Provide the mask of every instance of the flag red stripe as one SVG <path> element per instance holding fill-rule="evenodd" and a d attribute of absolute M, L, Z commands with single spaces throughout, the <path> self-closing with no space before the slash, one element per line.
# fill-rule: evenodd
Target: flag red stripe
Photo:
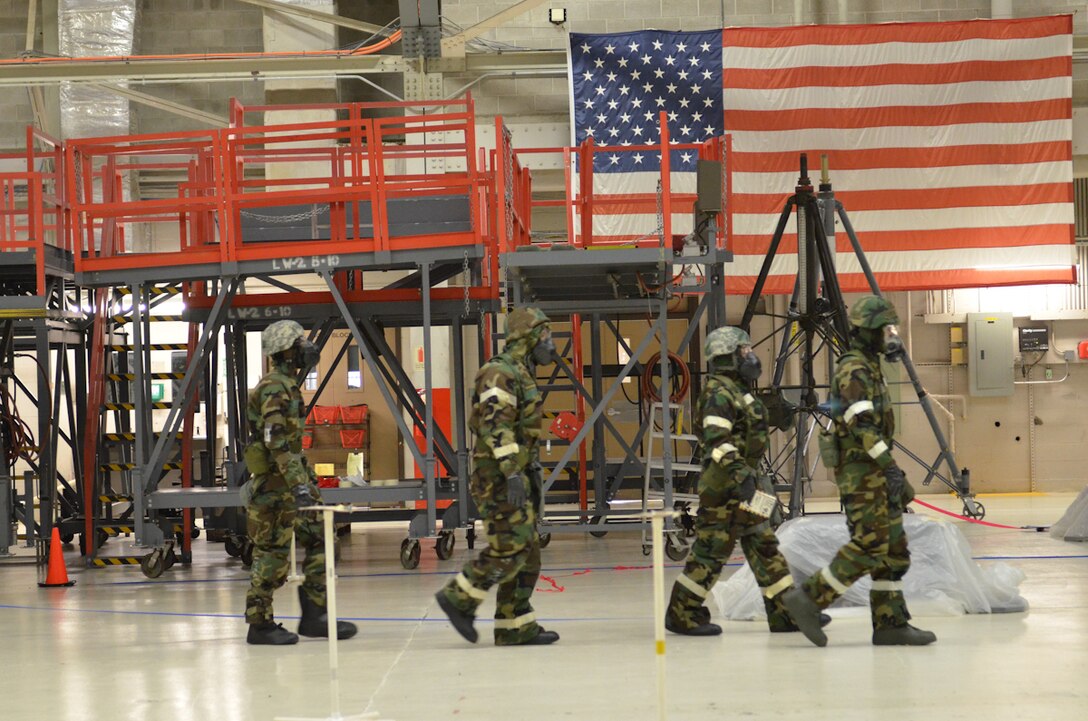
<path fill-rule="evenodd" d="M 1068 183 L 1046 183 L 1033 185 L 902 189 L 862 191 L 842 191 L 836 193 L 836 198 L 851 211 L 886 210 L 918 210 L 961 207 L 1011 206 L 1069 202 L 1073 201 L 1072 186 Z M 734 213 L 760 213 L 773 214 L 780 213 L 789 193 L 770 194 L 733 194 L 732 206 Z"/>
<path fill-rule="evenodd" d="M 792 27 L 750 28 L 727 28 L 723 30 L 723 47 L 777 48 L 805 45 L 852 45 L 895 42 L 934 43 L 979 39 L 1009 40 L 1042 38 L 1072 33 L 1072 15 L 1056 15 L 1048 17 L 994 21 L 978 20 L 933 23 L 890 23 L 874 25 L 812 25 Z"/>
<path fill-rule="evenodd" d="M 964 248 L 995 248 L 1068 244 L 1071 230 L 1068 224 L 1048 224 L 1023 227 L 1005 227 L 902 231 L 875 231 L 863 232 L 858 236 L 865 252 L 937 250 Z M 766 235 L 733 235 L 730 248 L 735 255 L 764 255 L 769 249 L 773 227 Z M 797 248 L 795 231 L 783 234 L 779 253 L 795 253 Z M 836 234 L 836 252 L 852 253 L 852 246 L 844 231 Z"/>
<path fill-rule="evenodd" d="M 812 149 L 807 151 L 810 158 L 817 158 L 822 154 L 828 154 L 832 171 L 880 168 L 925 168 L 972 165 L 1020 164 L 1069 160 L 1072 156 L 1071 143 L 1067 141 L 1049 141 L 1011 145 L 968 145 L 927 148 L 888 148 L 851 150 L 837 149 Z M 733 172 L 774 172 L 795 171 L 799 169 L 798 151 L 760 152 L 735 152 L 730 156 Z"/>
<path fill-rule="evenodd" d="M 731 89 L 765 89 L 769 90 L 808 87 L 858 87 L 900 85 L 941 85 L 970 82 L 1014 82 L 1070 76 L 1072 57 L 1065 56 L 1040 59 L 1027 62 L 1021 60 L 1007 61 L 970 61 L 940 64 L 893 64 L 851 67 L 809 66 L 781 69 L 726 69 L 723 73 L 723 86 L 727 91 Z"/>
<path fill-rule="evenodd" d="M 929 107 L 828 108 L 791 110 L 725 110 L 725 124 L 727 131 L 769 131 L 810 129 L 814 126 L 839 129 L 905 126 L 927 126 L 940 127 L 948 125 L 978 123 L 1027 123 L 1072 117 L 1072 98 L 1063 98 L 1029 103 L 975 103 Z"/>
<path fill-rule="evenodd" d="M 1023 271 L 983 271 L 968 269 L 953 269 L 948 271 L 879 273 L 874 274 L 881 291 L 926 290 L 1024 285 Z M 1076 283 L 1075 267 L 1057 269 L 1032 269 L 1034 284 L 1055 284 Z M 724 286 L 727 295 L 749 295 L 754 288 L 756 277 L 730 275 L 727 264 Z M 788 294 L 792 292 L 796 275 L 770 275 L 763 289 L 763 294 Z M 842 291 L 848 293 L 867 293 L 871 290 L 863 273 L 837 275 Z"/>

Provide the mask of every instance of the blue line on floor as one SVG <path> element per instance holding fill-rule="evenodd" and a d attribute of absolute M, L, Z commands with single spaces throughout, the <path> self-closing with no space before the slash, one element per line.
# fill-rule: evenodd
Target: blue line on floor
<path fill-rule="evenodd" d="M 115 615 L 129 615 L 198 618 L 244 619 L 244 614 L 199 613 L 158 611 L 138 611 L 107 609 L 91 609 L 0 604 L 0 609 L 47 611 L 70 613 L 89 613 Z M 341 620 L 365 622 L 384 622 L 405 623 L 432 622 L 448 623 L 447 619 L 441 616 L 431 618 L 409 617 L 361 617 L 339 616 Z M 540 621 L 546 623 L 581 622 L 621 621 L 641 620 L 645 617 L 609 617 L 603 618 L 586 617 L 582 618 L 541 618 Z M 493 623 L 493 619 L 479 618 L 477 623 Z M 277 618 L 296 620 L 298 616 L 282 616 L 277 614 Z"/>
<path fill-rule="evenodd" d="M 979 556 L 971 557 L 975 560 L 1052 560 L 1075 559 L 1081 559 L 1088 558 L 1088 554 L 1082 555 L 1038 555 L 1016 556 Z"/>

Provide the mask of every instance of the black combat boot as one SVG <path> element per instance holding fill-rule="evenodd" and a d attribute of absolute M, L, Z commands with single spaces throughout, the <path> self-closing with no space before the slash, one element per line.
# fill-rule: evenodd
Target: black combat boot
<path fill-rule="evenodd" d="M 559 640 L 560 636 L 557 632 L 544 630 L 543 628 L 539 628 L 539 633 L 535 636 L 519 643 L 515 644 L 503 644 L 506 645 L 547 645 L 554 643 Z"/>
<path fill-rule="evenodd" d="M 764 598 L 768 621 L 769 629 L 772 633 L 788 633 L 801 631 L 793 621 L 781 600 L 780 596 L 773 599 Z M 820 612 L 819 616 L 821 628 L 826 626 L 831 622 L 831 618 L 828 614 Z"/>
<path fill-rule="evenodd" d="M 302 613 L 298 631 L 299 636 L 328 638 L 328 619 L 326 608 L 318 605 L 309 599 L 301 585 L 298 590 Z M 348 639 L 356 635 L 357 631 L 355 624 L 345 621 L 337 621 L 336 625 L 338 641 Z"/>
<path fill-rule="evenodd" d="M 298 644 L 299 636 L 287 630 L 280 624 L 270 621 L 262 624 L 250 624 L 247 637 L 247 643 L 254 645 L 289 645 Z"/>
<path fill-rule="evenodd" d="M 827 645 L 827 637 L 822 630 L 821 617 L 821 611 L 815 602 L 809 598 L 802 588 L 796 587 L 785 592 L 782 596 L 782 601 L 794 622 L 809 641 L 821 648 Z"/>
<path fill-rule="evenodd" d="M 449 620 L 457 632 L 464 638 L 471 643 L 476 643 L 478 639 L 478 633 L 474 627 L 474 616 L 459 610 L 446 596 L 443 590 L 439 590 L 435 596 L 439 606 L 447 616 Z"/>
<path fill-rule="evenodd" d="M 874 630 L 872 640 L 873 645 L 884 646 L 921 646 L 930 644 L 936 641 L 936 635 L 932 632 L 919 629 L 909 624 L 901 626 Z"/>

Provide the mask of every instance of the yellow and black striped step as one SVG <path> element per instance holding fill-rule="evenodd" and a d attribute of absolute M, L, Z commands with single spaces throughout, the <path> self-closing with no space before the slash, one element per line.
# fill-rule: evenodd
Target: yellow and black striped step
<path fill-rule="evenodd" d="M 164 344 L 154 343 L 143 346 L 153 351 L 172 350 L 187 350 L 189 346 L 185 343 L 172 343 Z M 107 346 L 108 350 L 116 352 L 127 352 L 135 349 L 134 344 L 120 344 Z"/>
<path fill-rule="evenodd" d="M 122 534 L 130 534 L 135 533 L 135 527 L 130 525 L 110 524 L 96 524 L 96 527 L 112 537 L 118 536 Z"/>
<path fill-rule="evenodd" d="M 166 372 L 156 372 L 147 374 L 152 380 L 183 380 L 185 373 Z M 112 381 L 131 381 L 135 380 L 135 373 L 110 373 L 105 375 L 106 379 Z"/>
<path fill-rule="evenodd" d="M 177 295 L 182 293 L 183 289 L 181 287 L 170 286 L 166 287 L 154 287 L 147 289 L 150 296 Z M 116 288 L 117 294 L 121 296 L 127 296 L 132 294 L 131 289 L 127 287 Z"/>
<path fill-rule="evenodd" d="M 103 405 L 103 409 L 109 411 L 128 411 L 135 410 L 135 403 L 107 403 Z M 170 409 L 172 404 L 164 402 L 154 402 L 149 405 L 154 409 Z"/>
<path fill-rule="evenodd" d="M 104 440 L 111 442 L 135 441 L 135 433 L 108 433 L 104 434 Z M 180 439 L 183 437 L 183 433 L 179 432 L 174 434 L 175 438 Z M 163 434 L 156 432 L 152 436 L 156 438 Z"/>
<path fill-rule="evenodd" d="M 105 503 L 132 502 L 132 497 L 130 496 L 114 494 L 100 494 L 98 497 L 99 501 Z"/>
<path fill-rule="evenodd" d="M 128 565 L 139 565 L 141 562 L 141 557 L 102 557 L 92 559 L 91 563 L 95 567 L 104 567 Z"/>
<path fill-rule="evenodd" d="M 138 464 L 132 463 L 108 463 L 99 465 L 99 470 L 104 471 L 129 471 L 136 468 Z M 163 470 L 181 470 L 183 464 L 179 463 L 165 463 L 161 466 Z"/>
<path fill-rule="evenodd" d="M 151 322 L 184 322 L 183 315 L 155 315 L 146 317 Z M 132 317 L 125 315 L 113 315 L 109 318 L 116 324 L 126 324 L 132 322 Z"/>

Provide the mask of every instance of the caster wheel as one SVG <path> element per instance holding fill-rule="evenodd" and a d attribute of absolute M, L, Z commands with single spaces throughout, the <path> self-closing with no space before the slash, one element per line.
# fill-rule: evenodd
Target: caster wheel
<path fill-rule="evenodd" d="M 166 560 L 162 549 L 157 549 L 141 558 L 140 564 L 141 570 L 146 577 L 151 578 L 157 578 L 161 576 L 166 567 Z"/>
<path fill-rule="evenodd" d="M 607 535 L 608 531 L 601 530 L 599 531 L 589 531 L 590 535 L 596 538 L 603 538 Z M 603 525 L 603 517 L 598 515 L 591 518 L 591 524 L 596 525 Z"/>
<path fill-rule="evenodd" d="M 418 540 L 409 538 L 402 541 L 400 552 L 400 561 L 403 568 L 410 570 L 417 568 L 419 564 L 421 555 L 421 547 Z"/>
<path fill-rule="evenodd" d="M 224 549 L 228 555 L 228 556 L 236 558 L 240 557 L 245 544 L 244 539 L 233 535 L 228 535 L 224 542 Z"/>
<path fill-rule="evenodd" d="M 174 549 L 170 548 L 166 553 L 164 557 L 164 570 L 168 570 L 175 565 L 178 559 Z"/>
<path fill-rule="evenodd" d="M 963 514 L 964 516 L 978 520 L 984 519 L 986 512 L 985 508 L 982 503 L 975 502 L 975 512 L 971 513 L 965 505 Z"/>
<path fill-rule="evenodd" d="M 677 561 L 683 561 L 687 556 L 689 551 L 689 547 L 681 542 L 672 534 L 667 534 L 665 540 L 665 554 L 670 560 Z"/>
<path fill-rule="evenodd" d="M 455 546 L 455 534 L 451 531 L 443 531 L 439 536 L 434 547 L 437 557 L 441 560 L 447 560 L 452 557 Z"/>
<path fill-rule="evenodd" d="M 62 543 L 67 544 L 71 543 L 74 539 L 74 534 L 71 533 L 61 534 L 61 539 Z"/>
<path fill-rule="evenodd" d="M 190 538 L 194 540 L 199 538 L 201 535 L 201 529 L 194 526 L 191 530 L 190 534 Z"/>
<path fill-rule="evenodd" d="M 642 548 L 642 554 L 645 556 L 650 556 L 652 553 L 652 547 L 644 543 L 641 548 Z"/>
<path fill-rule="evenodd" d="M 248 538 L 245 542 L 240 555 L 243 565 L 248 568 L 252 566 L 253 561 L 254 545 Z"/>
<path fill-rule="evenodd" d="M 552 533 L 541 533 L 539 536 L 539 543 L 541 548 L 547 547 L 550 543 L 552 539 Z"/>

